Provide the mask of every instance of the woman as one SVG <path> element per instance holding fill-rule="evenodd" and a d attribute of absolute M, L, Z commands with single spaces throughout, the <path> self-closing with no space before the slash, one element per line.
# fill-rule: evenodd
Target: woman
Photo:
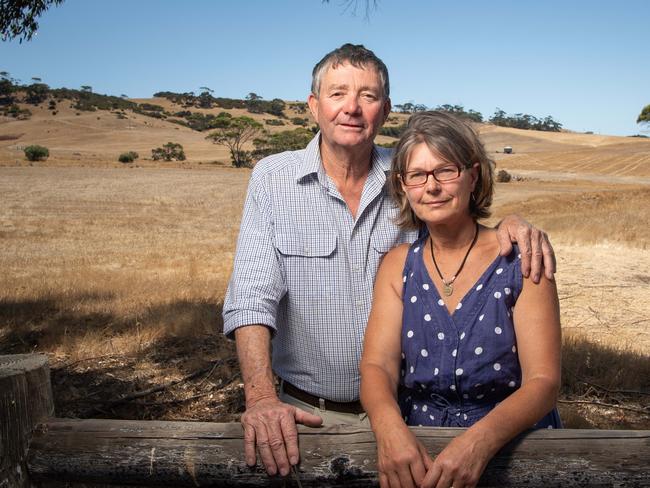
<path fill-rule="evenodd" d="M 441 112 L 426 112 L 413 115 L 397 146 L 392 165 L 391 192 L 400 209 L 398 224 L 406 229 L 420 228 L 422 237 L 413 244 L 396 247 L 385 256 L 376 279 L 373 304 L 366 333 L 361 368 L 361 398 L 377 440 L 381 487 L 427 486 L 463 488 L 475 486 L 490 459 L 513 437 L 528 429 L 562 427 L 555 406 L 560 380 L 560 332 L 558 299 L 554 283 L 543 277 L 538 285 L 521 275 L 518 250 L 502 258 L 494 230 L 479 224 L 478 220 L 488 216 L 493 192 L 493 166 L 473 129 L 462 120 Z M 432 460 L 406 425 L 469 427 Z"/>

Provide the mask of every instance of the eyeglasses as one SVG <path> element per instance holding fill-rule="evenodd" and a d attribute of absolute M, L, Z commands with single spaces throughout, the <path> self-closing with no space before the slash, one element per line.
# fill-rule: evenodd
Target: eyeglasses
<path fill-rule="evenodd" d="M 421 170 L 409 171 L 399 175 L 400 178 L 404 186 L 411 187 L 421 186 L 426 184 L 430 174 L 438 182 L 442 183 L 451 181 L 459 177 L 463 168 L 453 164 L 450 164 L 445 166 L 437 168 L 431 171 L 425 171 Z"/>

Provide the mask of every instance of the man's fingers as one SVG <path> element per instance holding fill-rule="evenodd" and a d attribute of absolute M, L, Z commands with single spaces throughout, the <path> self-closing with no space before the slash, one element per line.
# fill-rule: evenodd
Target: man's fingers
<path fill-rule="evenodd" d="M 299 460 L 299 456 L 298 435 L 295 421 L 293 416 L 286 416 L 281 418 L 280 425 L 289 462 L 292 466 L 298 464 Z M 296 413 L 300 410 L 296 409 Z"/>
<path fill-rule="evenodd" d="M 243 424 L 244 434 L 245 460 L 247 465 L 252 467 L 256 465 L 256 453 L 255 442 L 256 438 L 255 433 L 255 429 L 251 426 L 247 424 Z"/>
<path fill-rule="evenodd" d="M 531 257 L 531 269 L 530 274 L 531 278 L 534 283 L 539 283 L 543 264 L 542 241 L 542 232 L 534 227 L 531 232 L 531 250 L 532 248 Z"/>
<path fill-rule="evenodd" d="M 547 234 L 544 232 L 542 232 L 543 237 L 542 244 L 542 248 L 544 267 L 546 277 L 550 280 L 553 280 L 557 269 L 556 259 L 553 248 Z"/>
<path fill-rule="evenodd" d="M 498 226 L 496 234 L 500 249 L 499 254 L 503 256 L 509 255 L 512 250 L 512 237 L 509 233 L 509 228 L 506 226 Z"/>
<path fill-rule="evenodd" d="M 427 473 L 423 481 L 420 486 L 423 488 L 432 488 L 436 486 L 441 475 L 441 469 L 433 463 L 428 469 Z"/>
<path fill-rule="evenodd" d="M 415 483 L 416 486 L 420 486 L 426 474 L 426 470 L 422 459 L 418 459 L 418 460 L 410 465 L 410 473 L 411 477 Z"/>
<path fill-rule="evenodd" d="M 271 452 L 279 473 L 283 476 L 289 475 L 290 466 L 285 445 L 285 442 L 280 424 L 282 420 L 279 422 L 274 422 L 267 424 L 268 442 Z"/>
<path fill-rule="evenodd" d="M 411 472 L 408 465 L 400 467 L 398 474 L 400 485 L 403 488 L 415 488 L 415 486 Z"/>
<path fill-rule="evenodd" d="M 309 413 L 296 407 L 295 414 L 295 422 L 311 427 L 317 427 L 321 425 L 323 421 L 321 417 L 317 415 Z"/>
<path fill-rule="evenodd" d="M 531 247 L 531 232 L 530 228 L 521 228 L 518 235 L 517 242 L 520 250 L 521 260 L 521 270 L 524 277 L 528 277 L 530 275 L 531 269 L 532 245 Z"/>
<path fill-rule="evenodd" d="M 265 425 L 259 422 L 256 426 L 255 433 L 257 441 L 257 446 L 260 457 L 269 475 L 275 475 L 278 470 L 270 445 L 268 432 Z"/>

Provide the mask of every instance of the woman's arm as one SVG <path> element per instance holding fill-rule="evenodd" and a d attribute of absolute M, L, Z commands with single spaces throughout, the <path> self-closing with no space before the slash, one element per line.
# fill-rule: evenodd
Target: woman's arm
<path fill-rule="evenodd" d="M 378 451 L 378 465 L 381 487 L 409 487 L 420 484 L 432 462 L 425 450 L 403 421 L 397 401 L 397 391 L 401 358 L 402 294 L 402 273 L 409 245 L 403 245 L 390 251 L 383 259 L 376 278 L 373 297 L 373 303 L 365 335 L 363 354 L 360 367 L 361 373 L 361 401 L 368 415 L 377 441 Z"/>
<path fill-rule="evenodd" d="M 555 406 L 560 383 L 561 363 L 561 339 L 558 298 L 554 282 L 543 277 L 537 285 L 530 279 L 524 279 L 524 285 L 514 309 L 514 320 L 519 358 L 522 370 L 522 386 L 505 400 L 499 404 L 487 415 L 450 443 L 434 461 L 434 468 L 429 471 L 422 486 L 457 486 L 472 487 L 476 485 L 489 460 L 508 442 L 518 434 L 530 428 Z"/>

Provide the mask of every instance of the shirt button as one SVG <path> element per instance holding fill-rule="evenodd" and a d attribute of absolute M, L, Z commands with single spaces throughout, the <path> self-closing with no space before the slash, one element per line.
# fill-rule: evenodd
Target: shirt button
<path fill-rule="evenodd" d="M 357 300 L 356 303 L 357 306 L 362 307 L 364 305 L 364 301 L 362 300 Z"/>
<path fill-rule="evenodd" d="M 358 271 L 360 270 L 360 266 L 358 265 L 353 265 L 352 268 L 354 271 Z"/>

